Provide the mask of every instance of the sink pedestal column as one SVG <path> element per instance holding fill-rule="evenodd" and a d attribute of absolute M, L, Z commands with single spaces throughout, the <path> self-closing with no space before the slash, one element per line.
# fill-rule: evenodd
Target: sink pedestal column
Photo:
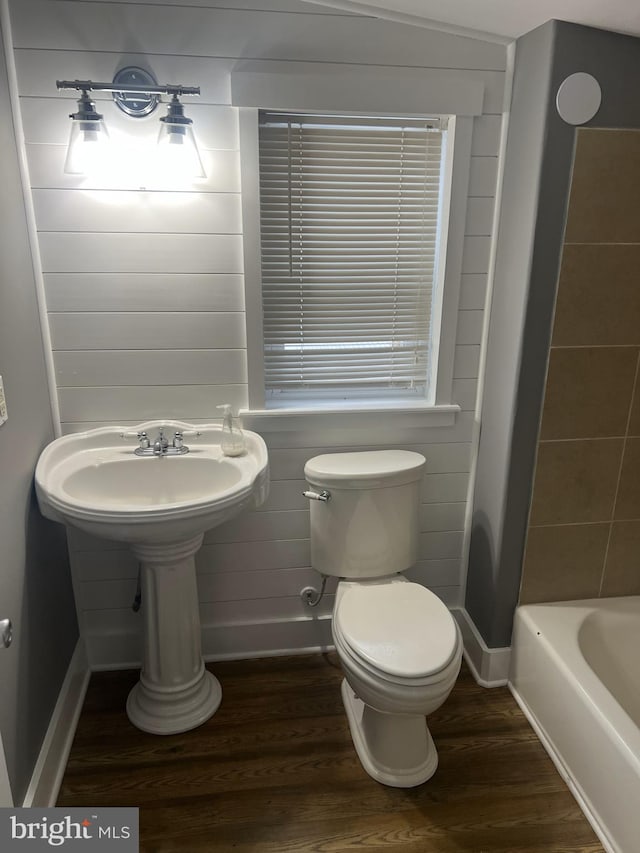
<path fill-rule="evenodd" d="M 134 544 L 133 550 L 141 565 L 142 615 L 144 622 L 144 641 L 143 664 L 139 683 L 130 691 L 126 708 L 130 721 L 141 730 L 156 734 L 174 734 L 195 728 L 214 714 L 221 701 L 221 688 L 217 679 L 205 669 L 201 651 L 200 621 L 194 556 L 204 539 L 201 535 L 180 543 L 149 545 Z"/>

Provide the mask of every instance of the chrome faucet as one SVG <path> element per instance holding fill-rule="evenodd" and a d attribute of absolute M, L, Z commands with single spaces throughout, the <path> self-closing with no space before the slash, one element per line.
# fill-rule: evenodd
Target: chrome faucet
<path fill-rule="evenodd" d="M 189 448 L 184 445 L 184 439 L 182 431 L 176 431 L 171 445 L 164 433 L 164 429 L 160 428 L 158 434 L 152 444 L 146 432 L 140 432 L 136 434 L 140 445 L 134 450 L 135 456 L 154 456 L 160 458 L 167 456 L 178 455 L 183 455 L 189 452 Z"/>
<path fill-rule="evenodd" d="M 169 445 L 167 438 L 165 437 L 163 429 L 161 428 L 158 435 L 154 441 L 152 450 L 155 456 L 162 456 L 166 455 Z"/>

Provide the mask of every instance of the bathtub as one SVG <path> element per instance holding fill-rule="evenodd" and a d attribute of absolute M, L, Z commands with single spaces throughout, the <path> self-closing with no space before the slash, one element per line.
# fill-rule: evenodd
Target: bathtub
<path fill-rule="evenodd" d="M 516 612 L 509 685 L 515 697 L 609 853 L 638 853 L 640 849 L 640 596 L 521 606 Z"/>

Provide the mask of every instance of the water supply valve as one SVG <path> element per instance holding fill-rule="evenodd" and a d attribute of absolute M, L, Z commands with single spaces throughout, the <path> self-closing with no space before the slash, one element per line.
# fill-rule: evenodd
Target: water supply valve
<path fill-rule="evenodd" d="M 13 627 L 10 619 L 8 618 L 0 620 L 0 640 L 5 648 L 7 648 L 11 645 L 13 637 Z"/>

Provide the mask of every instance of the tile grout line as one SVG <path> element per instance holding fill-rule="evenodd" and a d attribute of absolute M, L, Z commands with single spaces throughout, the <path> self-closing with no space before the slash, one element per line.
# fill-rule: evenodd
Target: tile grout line
<path fill-rule="evenodd" d="M 580 527 L 593 526 L 605 524 L 610 524 L 610 520 L 591 521 L 582 521 L 560 522 L 537 524 L 530 525 L 530 529 L 549 528 L 576 527 Z M 632 521 L 636 519 L 628 519 Z"/>
<path fill-rule="evenodd" d="M 611 540 L 615 519 L 615 515 L 627 444 L 629 436 L 629 431 L 635 398 L 636 394 L 638 375 L 640 368 L 640 350 L 637 357 L 636 367 L 632 389 L 623 444 L 616 485 L 607 541 L 604 556 L 598 593 L 598 598 L 602 597 L 602 591 L 604 583 L 606 568 Z"/>
<path fill-rule="evenodd" d="M 570 438 L 539 439 L 539 444 L 567 443 L 604 441 L 618 441 L 627 437 L 624 433 L 619 435 L 605 436 L 599 436 L 591 437 L 589 436 Z M 91 387 L 89 386 L 65 386 L 70 388 L 83 387 Z M 136 387 L 134 386 L 119 386 L 122 387 Z M 101 387 L 110 387 L 108 386 L 98 386 Z"/>
<path fill-rule="evenodd" d="M 633 349 L 638 347 L 638 343 L 623 343 L 621 344 L 607 343 L 601 344 L 570 344 L 554 345 L 550 347 L 550 350 L 573 350 L 596 349 Z M 75 313 L 73 312 L 59 312 L 62 313 Z M 92 313 L 87 311 L 84 313 Z"/>

